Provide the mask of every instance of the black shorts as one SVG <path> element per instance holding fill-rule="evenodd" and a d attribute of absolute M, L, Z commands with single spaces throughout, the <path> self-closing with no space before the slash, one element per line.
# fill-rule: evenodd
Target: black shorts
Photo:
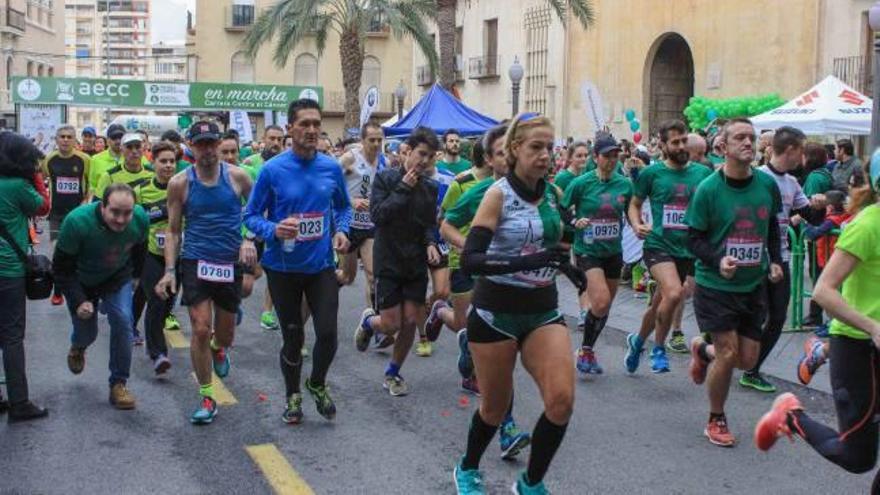
<path fill-rule="evenodd" d="M 375 229 L 364 230 L 360 229 L 351 229 L 347 236 L 350 242 L 350 246 L 345 254 L 349 254 L 357 252 L 367 239 L 374 239 Z"/>
<path fill-rule="evenodd" d="M 401 304 L 406 301 L 424 305 L 426 301 L 426 296 L 428 284 L 428 276 L 427 274 L 411 279 L 400 279 L 387 277 L 377 276 L 375 282 L 375 306 L 377 310 L 382 310 L 391 308 Z"/>
<path fill-rule="evenodd" d="M 662 251 L 649 249 L 645 249 L 643 253 L 643 259 L 649 271 L 654 265 L 665 262 L 670 262 L 674 263 L 682 285 L 688 276 L 694 276 L 695 270 L 695 263 L 693 259 L 687 258 L 674 257 Z"/>
<path fill-rule="evenodd" d="M 185 306 L 195 305 L 209 299 L 218 307 L 228 312 L 233 313 L 237 312 L 241 301 L 241 293 L 243 272 L 242 265 L 238 263 L 234 263 L 234 270 L 233 283 L 206 281 L 198 278 L 197 270 L 198 264 L 197 260 L 183 259 L 180 264 L 180 277 L 182 281 L 183 291 L 180 303 Z"/>
<path fill-rule="evenodd" d="M 766 312 L 766 290 L 762 285 L 747 293 L 737 293 L 718 290 L 697 285 L 693 299 L 693 304 L 699 329 L 704 332 L 717 333 L 735 330 L 738 335 L 760 342 L 762 331 L 762 327 Z"/>
<path fill-rule="evenodd" d="M 576 262 L 579 269 L 585 272 L 599 267 L 603 270 L 605 278 L 611 280 L 616 280 L 620 279 L 623 266 L 623 260 L 622 253 L 600 258 L 596 257 L 576 255 Z"/>
<path fill-rule="evenodd" d="M 475 282 L 473 278 L 460 269 L 452 269 L 450 274 L 451 294 L 455 295 L 466 294 L 472 292 Z"/>

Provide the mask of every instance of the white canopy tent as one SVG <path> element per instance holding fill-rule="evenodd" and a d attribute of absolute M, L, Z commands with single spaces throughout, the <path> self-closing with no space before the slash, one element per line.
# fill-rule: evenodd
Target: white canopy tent
<path fill-rule="evenodd" d="M 829 76 L 806 92 L 782 106 L 754 117 L 751 119 L 757 129 L 773 129 L 784 126 L 792 126 L 809 135 L 832 135 L 836 134 L 867 135 L 871 133 L 872 99 L 860 93 L 833 76 Z"/>

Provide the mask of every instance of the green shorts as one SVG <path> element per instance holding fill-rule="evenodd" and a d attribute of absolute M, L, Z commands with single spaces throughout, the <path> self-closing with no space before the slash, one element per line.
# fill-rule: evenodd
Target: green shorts
<path fill-rule="evenodd" d="M 473 308 L 468 317 L 467 330 L 468 342 L 489 343 L 512 339 L 521 344 L 532 332 L 543 326 L 551 324 L 558 324 L 565 325 L 564 319 L 559 309 L 543 312 L 522 314 L 493 312 L 478 308 Z"/>

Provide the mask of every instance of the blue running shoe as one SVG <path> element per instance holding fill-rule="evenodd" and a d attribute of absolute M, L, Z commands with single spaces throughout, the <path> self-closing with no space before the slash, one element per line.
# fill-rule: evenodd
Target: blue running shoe
<path fill-rule="evenodd" d="M 593 359 L 594 355 L 592 349 L 588 346 L 582 346 L 576 353 L 576 368 L 582 375 L 591 374 L 593 369 Z"/>
<path fill-rule="evenodd" d="M 456 486 L 456 493 L 459 495 L 484 495 L 485 491 L 483 487 L 482 475 L 479 470 L 475 469 L 469 470 L 462 469 L 460 463 L 455 466 L 453 475 Z"/>
<path fill-rule="evenodd" d="M 462 329 L 457 334 L 458 345 L 459 349 L 458 368 L 461 376 L 466 379 L 471 377 L 473 374 L 473 361 L 468 346 L 467 329 Z"/>
<path fill-rule="evenodd" d="M 202 397 L 198 408 L 193 413 L 191 417 L 191 424 L 203 425 L 210 424 L 217 414 L 217 406 L 215 400 L 209 397 Z"/>
<path fill-rule="evenodd" d="M 231 366 L 231 362 L 226 348 L 220 348 L 220 349 L 212 351 L 212 362 L 214 371 L 219 378 L 225 378 L 229 373 Z"/>
<path fill-rule="evenodd" d="M 650 356 L 651 362 L 651 369 L 653 373 L 665 373 L 670 371 L 669 362 L 665 348 L 661 346 L 655 346 L 652 351 Z"/>
<path fill-rule="evenodd" d="M 500 447 L 502 452 L 501 457 L 504 460 L 512 460 L 524 449 L 530 444 L 530 436 L 526 433 L 521 432 L 516 425 L 512 418 L 508 418 L 499 429 L 499 433 Z"/>
<path fill-rule="evenodd" d="M 626 336 L 627 353 L 626 351 L 624 362 L 627 372 L 631 373 L 635 373 L 638 368 L 641 354 L 643 350 L 641 343 L 637 341 L 640 339 L 637 334 L 631 333 Z"/>
<path fill-rule="evenodd" d="M 518 478 L 512 487 L 512 492 L 517 495 L 550 495 L 549 491 L 542 482 L 532 485 L 527 484 L 525 479 L 527 474 L 524 471 Z"/>

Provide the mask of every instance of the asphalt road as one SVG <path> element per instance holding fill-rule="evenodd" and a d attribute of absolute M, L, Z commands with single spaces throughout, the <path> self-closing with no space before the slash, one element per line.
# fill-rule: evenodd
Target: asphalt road
<path fill-rule="evenodd" d="M 32 399 L 52 409 L 49 419 L 19 425 L 0 424 L 0 494 L 272 493 L 273 485 L 288 493 L 349 494 L 395 494 L 454 493 L 451 471 L 464 449 L 469 421 L 478 399 L 461 393 L 455 363 L 457 352 L 452 332 L 444 331 L 431 358 L 410 357 L 402 370 L 412 389 L 409 397 L 391 398 L 380 386 L 387 356 L 374 351 L 356 353 L 350 336 L 363 305 L 361 275 L 356 286 L 342 290 L 339 317 L 339 350 L 328 380 L 339 411 L 334 423 L 320 418 L 308 396 L 305 402 L 306 421 L 300 426 L 286 426 L 278 418 L 283 409 L 283 384 L 278 365 L 281 335 L 259 329 L 259 309 L 265 284 L 260 280 L 254 295 L 245 302 L 246 318 L 236 335 L 232 372 L 223 382 L 236 403 L 222 407 L 213 425 L 194 428 L 187 420 L 198 399 L 187 348 L 172 350 L 173 367 L 167 379 L 157 380 L 141 347 L 135 349 L 130 387 L 138 400 L 136 411 L 115 411 L 107 402 L 108 331 L 104 320 L 98 340 L 88 351 L 86 371 L 77 377 L 68 372 L 65 361 L 70 324 L 67 312 L 44 301 L 28 305 L 27 350 Z M 623 333 L 608 327 L 597 349 L 607 374 L 590 381 L 578 381 L 575 411 L 565 440 L 546 478 L 549 489 L 558 494 L 706 493 L 841 494 L 868 493 L 873 474 L 851 475 L 822 459 L 801 441 L 782 441 L 770 454 L 757 451 L 751 443 L 752 428 L 773 398 L 733 386 L 727 411 L 731 427 L 741 443 L 729 450 L 710 445 L 701 434 L 708 414 L 705 390 L 688 381 L 685 357 L 674 356 L 672 373 L 652 376 L 645 362 L 637 374 L 629 377 L 623 369 Z M 500 460 L 497 442 L 492 443 L 482 464 L 489 493 L 508 493 L 510 485 L 526 464 L 526 456 L 513 463 Z M 515 417 L 529 431 L 543 410 L 534 384 L 521 369 L 517 369 Z M 781 387 L 796 390 L 811 412 L 831 424 L 836 424 L 827 394 L 780 382 Z M 178 309 L 185 335 L 189 335 L 185 311 Z"/>

